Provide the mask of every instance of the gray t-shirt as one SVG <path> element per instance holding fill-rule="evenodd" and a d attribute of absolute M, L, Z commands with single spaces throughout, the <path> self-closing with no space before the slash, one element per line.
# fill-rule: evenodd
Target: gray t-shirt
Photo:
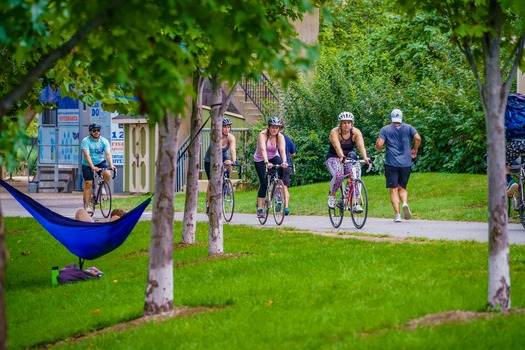
<path fill-rule="evenodd" d="M 394 124 L 390 124 L 382 128 L 380 131 L 379 137 L 385 141 L 386 153 L 385 164 L 390 166 L 399 167 L 408 167 L 412 166 L 413 162 L 411 155 L 412 143 L 412 139 L 417 133 L 416 129 L 408 124 L 402 123 L 397 128 Z"/>

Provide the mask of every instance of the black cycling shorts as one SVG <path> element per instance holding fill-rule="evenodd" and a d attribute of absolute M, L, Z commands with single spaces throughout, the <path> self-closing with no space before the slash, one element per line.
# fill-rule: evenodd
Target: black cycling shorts
<path fill-rule="evenodd" d="M 94 171 L 88 166 L 82 165 L 82 171 L 83 179 L 86 181 L 93 181 L 94 179 Z M 95 165 L 95 167 L 102 169 L 106 169 L 110 167 L 109 166 L 106 161 L 104 161 L 100 163 Z"/>

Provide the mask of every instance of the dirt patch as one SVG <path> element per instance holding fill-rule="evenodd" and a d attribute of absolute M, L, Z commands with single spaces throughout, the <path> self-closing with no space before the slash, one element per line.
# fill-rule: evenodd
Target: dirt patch
<path fill-rule="evenodd" d="M 126 322 L 125 322 L 90 333 L 86 335 L 81 335 L 57 341 L 56 342 L 42 345 L 38 348 L 45 349 L 54 346 L 70 343 L 77 343 L 90 338 L 96 337 L 96 336 L 110 332 L 117 332 L 132 328 L 138 327 L 145 323 L 152 322 L 159 322 L 176 317 L 183 317 L 190 316 L 205 312 L 209 312 L 224 309 L 224 307 L 177 307 L 172 310 L 158 315 L 148 316 L 144 316 L 140 318 Z"/>
<path fill-rule="evenodd" d="M 495 317 L 505 317 L 512 314 L 521 314 L 525 313 L 525 309 L 516 308 L 506 312 L 486 312 L 466 311 L 458 310 L 426 315 L 408 322 L 403 325 L 359 334 L 360 336 L 365 337 L 367 336 L 381 334 L 394 329 L 414 330 L 418 328 L 424 327 L 441 326 L 439 325 L 458 323 L 465 323 L 481 319 L 491 319 Z"/>

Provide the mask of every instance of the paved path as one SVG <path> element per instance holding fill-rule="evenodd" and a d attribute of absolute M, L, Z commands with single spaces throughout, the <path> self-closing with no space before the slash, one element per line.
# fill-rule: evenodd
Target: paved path
<path fill-rule="evenodd" d="M 333 228 L 327 216 L 305 216 L 291 215 L 286 217 L 281 227 L 290 227 L 319 232 L 356 232 L 366 234 L 384 234 L 399 238 L 418 237 L 433 239 L 454 240 L 471 240 L 481 242 L 488 242 L 488 223 L 417 220 L 412 220 L 395 223 L 391 219 L 369 218 L 362 230 L 355 229 L 349 215 L 345 216 L 342 225 L 337 229 Z M 73 217 L 82 202 L 82 193 L 33 193 L 29 195 L 36 200 L 50 209 L 67 217 Z M 11 217 L 11 216 L 30 217 L 29 213 L 10 195 L 1 187 L 0 192 L 0 202 L 4 216 Z M 509 242 L 512 244 L 525 244 L 525 230 L 521 224 L 508 224 Z M 243 214 L 235 213 L 232 220 L 231 224 L 243 224 L 256 227 L 261 227 L 255 214 Z M 271 215 L 264 227 L 277 227 Z M 196 221 L 207 222 L 207 215 L 198 213 Z M 151 220 L 151 212 L 145 212 L 140 220 Z M 175 213 L 175 220 L 182 220 L 182 213 Z M 23 184 L 16 187 L 24 190 Z M 100 211 L 96 211 L 95 216 L 100 216 Z"/>

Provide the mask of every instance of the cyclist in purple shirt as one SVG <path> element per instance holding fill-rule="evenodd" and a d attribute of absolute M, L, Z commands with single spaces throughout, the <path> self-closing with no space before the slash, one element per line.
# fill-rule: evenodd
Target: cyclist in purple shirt
<path fill-rule="evenodd" d="M 280 158 L 282 154 L 286 157 L 284 136 L 280 132 L 280 127 L 283 125 L 279 117 L 271 117 L 268 121 L 268 127 L 259 133 L 257 141 L 257 147 L 254 156 L 254 163 L 260 184 L 258 192 L 257 205 L 257 217 L 264 217 L 263 209 L 268 183 L 266 175 L 266 168 L 270 169 L 275 165 L 282 165 L 282 169 L 288 168 L 288 160 Z"/>

